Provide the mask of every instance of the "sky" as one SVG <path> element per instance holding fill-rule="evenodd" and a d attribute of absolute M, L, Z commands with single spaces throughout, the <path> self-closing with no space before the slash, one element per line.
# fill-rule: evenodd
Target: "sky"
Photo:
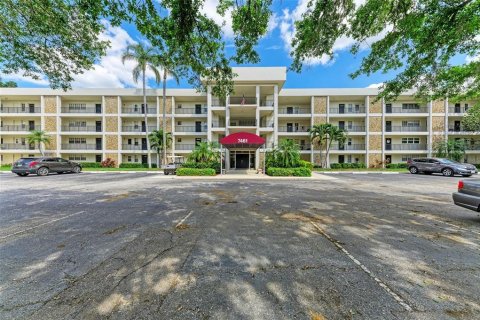
<path fill-rule="evenodd" d="M 308 60 L 300 74 L 289 70 L 284 88 L 351 88 L 376 87 L 395 76 L 394 71 L 386 74 L 379 73 L 368 76 L 362 76 L 352 79 L 349 75 L 359 67 L 363 58 L 369 53 L 368 42 L 355 57 L 348 51 L 353 43 L 352 39 L 341 38 L 334 44 L 334 58 L 330 60 L 326 56 Z M 101 38 L 110 42 L 111 46 L 107 51 L 107 55 L 103 57 L 95 64 L 94 69 L 77 76 L 72 84 L 73 88 L 109 88 L 138 87 L 139 85 L 133 82 L 131 71 L 135 65 L 132 61 L 123 65 L 120 58 L 121 54 L 129 44 L 138 42 L 145 41 L 133 26 L 125 24 L 119 27 L 114 27 L 105 22 L 106 29 Z M 290 43 L 295 31 L 294 22 L 299 19 L 306 8 L 307 0 L 282 0 L 273 2 L 273 14 L 269 22 L 268 33 L 261 40 L 256 48 L 262 61 L 253 65 L 231 65 L 234 66 L 290 66 L 292 60 L 289 54 L 291 50 Z M 226 23 L 223 28 L 227 53 L 233 50 L 233 34 L 227 12 L 226 19 L 215 12 L 218 0 L 205 0 L 203 12 L 220 24 L 225 20 Z M 48 87 L 48 79 L 35 80 L 23 77 L 20 73 L 15 75 L 2 75 L 3 80 L 15 80 L 20 87 Z M 182 80 L 178 86 L 172 79 L 166 82 L 169 88 L 190 88 L 189 84 Z M 153 74 L 149 74 L 150 78 L 149 87 L 156 87 L 153 78 Z M 355 0 L 356 4 L 361 4 L 365 0 Z"/>

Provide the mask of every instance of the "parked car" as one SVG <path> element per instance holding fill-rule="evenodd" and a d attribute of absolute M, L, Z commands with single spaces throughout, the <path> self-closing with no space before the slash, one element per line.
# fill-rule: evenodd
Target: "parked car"
<path fill-rule="evenodd" d="M 417 159 L 412 159 L 407 162 L 408 170 L 413 174 L 422 173 L 429 174 L 436 173 L 440 173 L 446 176 L 453 176 L 457 174 L 468 177 L 479 172 L 474 165 L 465 163 L 461 163 L 447 159 L 439 158 L 415 158 Z"/>
<path fill-rule="evenodd" d="M 480 180 L 474 180 L 462 181 L 462 180 L 458 182 L 458 192 L 453 193 L 453 200 L 456 205 L 469 209 L 480 212 Z"/>
<path fill-rule="evenodd" d="M 80 173 L 82 169 L 81 164 L 64 159 L 56 157 L 40 157 L 36 158 L 32 157 L 22 158 L 13 163 L 11 171 L 16 174 L 20 176 L 26 176 L 30 174 L 36 174 L 40 176 L 46 176 L 51 172 L 55 172 L 61 174 L 67 172 Z"/>
<path fill-rule="evenodd" d="M 177 162 L 173 162 L 168 164 L 164 166 L 163 165 L 164 175 L 174 174 L 175 176 L 176 172 L 177 169 L 182 167 L 183 163 Z"/>

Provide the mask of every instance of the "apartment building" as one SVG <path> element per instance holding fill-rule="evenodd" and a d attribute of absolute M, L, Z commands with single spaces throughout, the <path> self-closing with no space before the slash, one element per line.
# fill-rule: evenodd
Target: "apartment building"
<path fill-rule="evenodd" d="M 348 140 L 343 144 L 336 143 L 332 146 L 328 163 L 363 162 L 371 166 L 387 161 L 393 163 L 404 162 L 413 157 L 432 156 L 432 144 L 441 139 L 464 139 L 467 143 L 466 161 L 480 164 L 480 134 L 462 130 L 461 117 L 474 102 L 451 103 L 447 100 L 424 102 L 416 101 L 410 92 L 401 96 L 395 101 L 385 101 L 377 99 L 378 90 L 369 88 L 328 89 L 324 88 L 300 89 L 285 89 L 286 67 L 254 67 L 249 68 L 233 68 L 236 75 L 234 93 L 223 100 L 213 96 L 210 89 L 204 94 L 192 89 L 168 89 L 166 102 L 167 131 L 172 133 L 173 141 L 169 155 L 186 157 L 200 141 L 220 141 L 228 136 L 237 139 L 237 143 L 225 144 L 226 169 L 261 167 L 265 149 L 271 149 L 283 139 L 293 139 L 299 144 L 302 159 L 319 162 L 319 149 L 311 144 L 308 131 L 314 124 L 329 122 L 348 131 Z M 141 163 L 147 161 L 145 130 L 151 131 L 161 127 L 163 110 L 161 90 L 148 89 L 147 107 L 143 105 L 142 91 L 138 89 L 75 89 L 66 92 L 48 89 L 2 88 L 0 92 L 0 162 L 6 165 L 21 157 L 39 155 L 38 150 L 25 140 L 30 130 L 45 130 L 51 137 L 51 143 L 45 146 L 47 154 L 81 162 L 92 162 L 112 158 L 118 163 Z M 248 142 L 252 137 L 258 137 L 257 144 Z M 144 107 L 146 107 L 148 122 L 144 121 Z M 156 161 L 154 152 L 152 161 Z"/>

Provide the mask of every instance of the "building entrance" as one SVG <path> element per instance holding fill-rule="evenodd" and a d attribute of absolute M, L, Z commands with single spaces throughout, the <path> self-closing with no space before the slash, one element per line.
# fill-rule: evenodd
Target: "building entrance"
<path fill-rule="evenodd" d="M 255 150 L 247 151 L 240 151 L 230 150 L 230 169 L 255 169 L 255 155 L 256 151 Z"/>

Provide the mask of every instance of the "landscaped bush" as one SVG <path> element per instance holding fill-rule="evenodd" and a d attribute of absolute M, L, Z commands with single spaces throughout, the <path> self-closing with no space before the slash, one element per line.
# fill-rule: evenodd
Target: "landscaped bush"
<path fill-rule="evenodd" d="M 267 175 L 272 176 L 298 176 L 307 177 L 311 176 L 311 170 L 308 168 L 303 167 L 291 168 L 277 168 L 271 167 L 267 169 Z"/>
<path fill-rule="evenodd" d="M 220 173 L 220 163 L 218 162 L 187 162 L 183 164 L 182 163 L 182 168 L 186 168 L 203 169 L 211 168 L 215 170 L 216 173 Z"/>
<path fill-rule="evenodd" d="M 334 163 L 330 164 L 331 169 L 359 169 L 366 168 L 366 167 L 365 163 L 360 163 L 360 162 L 358 163 Z"/>
<path fill-rule="evenodd" d="M 386 164 L 386 168 L 391 169 L 404 169 L 408 168 L 408 164 L 406 163 L 388 163 L 390 164 Z"/>
<path fill-rule="evenodd" d="M 83 168 L 100 168 L 102 167 L 100 162 L 79 162 Z"/>
<path fill-rule="evenodd" d="M 480 164 L 474 164 L 474 167 L 475 165 L 477 169 L 480 169 Z"/>
<path fill-rule="evenodd" d="M 215 169 L 211 168 L 198 169 L 196 168 L 187 168 L 183 167 L 176 170 L 177 177 L 178 176 L 215 176 L 216 174 Z"/>
<path fill-rule="evenodd" d="M 119 168 L 148 168 L 148 164 L 142 163 L 121 163 L 119 166 Z M 152 163 L 152 168 L 157 168 L 157 165 Z"/>
<path fill-rule="evenodd" d="M 310 161 L 300 160 L 299 165 L 299 167 L 302 167 L 307 168 L 311 170 L 313 170 L 314 166 L 313 163 L 309 162 Z"/>
<path fill-rule="evenodd" d="M 101 166 L 105 168 L 113 168 L 117 165 L 116 164 L 115 160 L 114 160 L 110 158 L 107 158 L 101 162 Z"/>

